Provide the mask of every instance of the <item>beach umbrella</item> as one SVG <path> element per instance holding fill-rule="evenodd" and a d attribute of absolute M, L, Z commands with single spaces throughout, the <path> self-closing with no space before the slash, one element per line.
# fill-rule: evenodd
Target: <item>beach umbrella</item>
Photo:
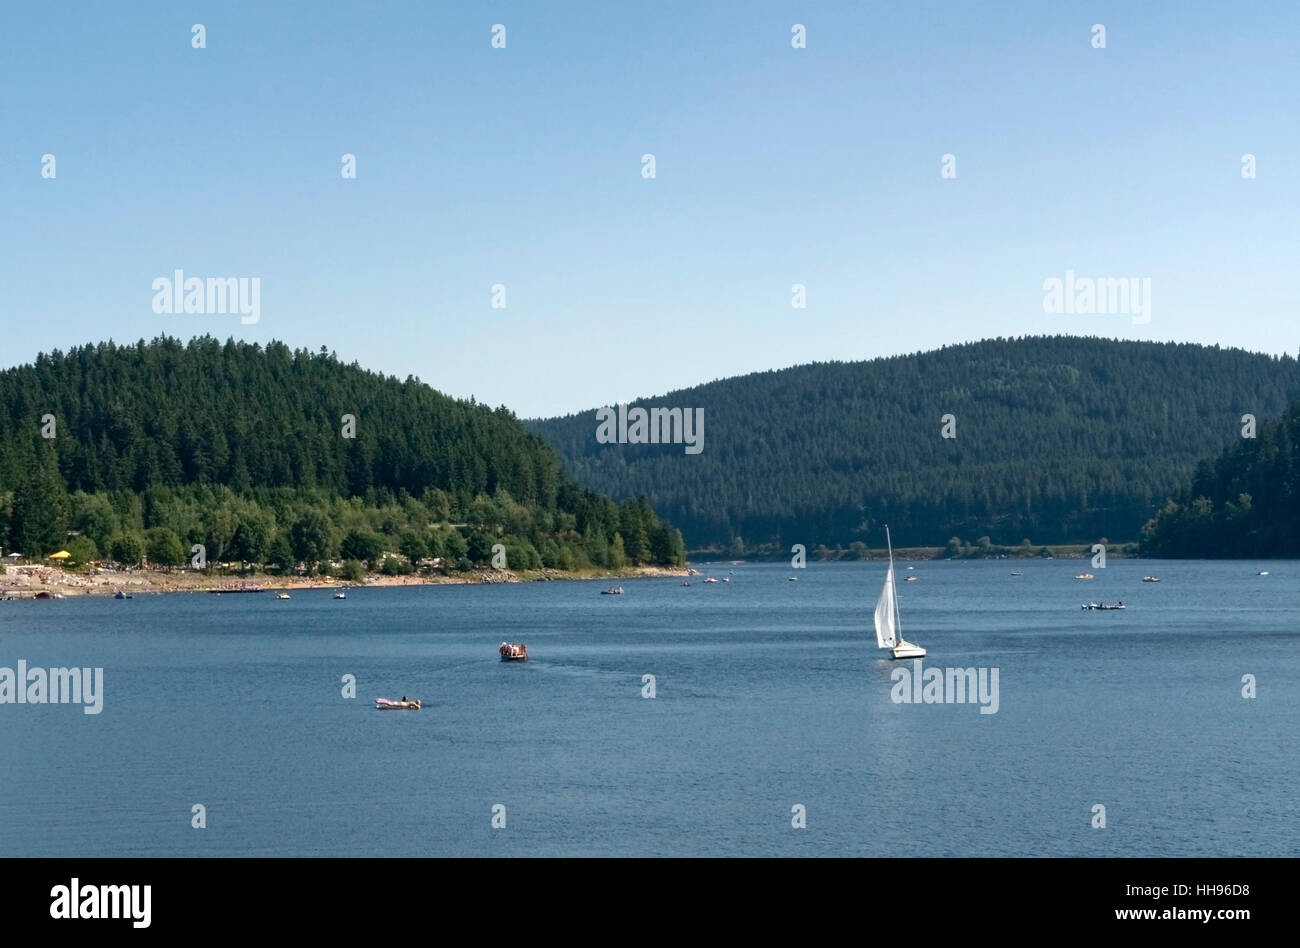
<path fill-rule="evenodd" d="M 62 560 L 69 558 L 71 554 L 65 550 L 62 550 L 53 554 L 48 558 Z"/>

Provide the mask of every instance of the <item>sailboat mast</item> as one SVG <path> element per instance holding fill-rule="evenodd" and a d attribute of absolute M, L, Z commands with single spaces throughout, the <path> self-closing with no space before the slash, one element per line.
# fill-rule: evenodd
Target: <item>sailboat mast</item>
<path fill-rule="evenodd" d="M 901 618 L 898 608 L 898 601 L 896 589 L 896 582 L 893 569 L 892 546 L 892 542 L 888 526 L 887 527 L 887 544 L 889 551 L 889 560 L 890 564 L 889 575 L 891 587 L 891 598 L 893 603 L 894 613 L 894 619 L 898 642 L 902 643 L 903 639 L 901 631 Z"/>

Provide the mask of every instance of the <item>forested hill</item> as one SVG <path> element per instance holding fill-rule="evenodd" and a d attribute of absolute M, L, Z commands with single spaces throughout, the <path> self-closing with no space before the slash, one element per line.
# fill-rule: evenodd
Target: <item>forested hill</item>
<path fill-rule="evenodd" d="M 373 486 L 419 493 L 428 487 L 460 490 L 470 495 L 505 488 L 519 501 L 553 506 L 561 479 L 551 450 L 505 412 L 451 399 L 412 378 L 402 382 L 340 363 L 335 358 L 273 343 L 265 347 L 204 337 L 185 345 L 171 338 L 125 346 L 103 343 L 38 356 L 34 364 L 0 373 L 0 483 L 12 484 L 28 467 L 44 413 L 54 414 L 59 468 L 70 491 L 134 490 L 202 482 L 228 485 L 240 492 L 252 487 L 317 486 L 345 495 L 362 495 Z M 345 413 L 355 417 L 355 439 L 342 437 Z"/>
<path fill-rule="evenodd" d="M 1206 557 L 1300 557 L 1300 402 L 1295 403 L 1278 419 L 1259 425 L 1254 438 L 1244 437 L 1215 460 L 1201 463 L 1189 484 L 1169 501 L 1143 529 L 1142 551 L 1154 554 Z"/>
<path fill-rule="evenodd" d="M 0 374 L 0 541 L 31 556 L 45 556 L 67 543 L 68 530 L 91 539 L 101 556 L 120 538 L 129 560 L 133 539 L 174 550 L 173 538 L 251 563 L 315 562 L 406 546 L 411 561 L 440 555 L 462 564 L 483 562 L 494 538 L 509 539 L 512 566 L 605 566 L 679 559 L 680 538 L 638 500 L 620 506 L 577 485 L 564 475 L 552 448 L 506 411 L 446 397 L 417 380 L 378 376 L 326 353 L 203 338 L 185 344 L 166 337 L 129 346 L 102 343 L 39 356 L 33 363 Z M 453 538 L 448 523 L 469 524 Z"/>
<path fill-rule="evenodd" d="M 878 547 L 888 522 L 899 545 L 943 544 L 953 535 L 969 541 L 985 535 L 999 543 L 1136 540 L 1143 523 L 1190 477 L 1198 460 L 1221 450 L 1239 435 L 1241 415 L 1276 416 L 1300 391 L 1300 366 L 1295 359 L 1211 347 L 1056 336 L 990 340 L 907 356 L 856 362 L 819 363 L 724 380 L 635 402 L 634 406 L 704 408 L 705 436 L 701 453 L 686 454 L 681 445 L 598 444 L 595 411 L 528 424 L 555 445 L 569 470 L 583 485 L 618 496 L 646 495 L 656 510 L 681 528 L 690 547 L 845 546 L 857 540 Z M 942 415 L 955 416 L 955 439 L 942 438 Z"/>

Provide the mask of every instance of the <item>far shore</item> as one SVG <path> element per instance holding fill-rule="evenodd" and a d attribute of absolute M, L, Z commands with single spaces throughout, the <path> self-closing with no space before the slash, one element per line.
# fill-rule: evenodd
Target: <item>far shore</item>
<path fill-rule="evenodd" d="M 968 545 L 955 555 L 945 547 L 893 547 L 894 560 L 912 560 L 1043 559 L 1089 559 L 1094 555 L 1093 544 L 1048 544 L 1028 546 L 993 546 L 987 549 Z M 703 564 L 790 561 L 792 551 L 788 552 L 759 549 L 748 551 L 741 558 L 724 551 L 703 549 L 687 552 L 691 562 Z M 814 563 L 888 560 L 887 549 L 871 547 L 860 551 L 840 548 L 828 550 L 822 557 L 815 548 L 805 548 L 806 563 Z M 1118 559 L 1156 558 L 1138 555 L 1136 542 L 1106 543 L 1108 558 Z"/>
<path fill-rule="evenodd" d="M 257 573 L 239 574 L 211 573 L 178 569 L 171 571 L 142 568 L 126 570 L 65 571 L 55 567 L 10 567 L 7 573 L 0 576 L 0 598 L 26 599 L 42 593 L 70 598 L 76 596 L 113 596 L 119 591 L 129 596 L 180 593 L 235 593 L 246 587 L 258 587 L 264 592 L 409 586 L 489 584 L 576 580 L 616 580 L 662 577 L 684 577 L 692 574 L 690 567 L 667 567 L 645 566 L 614 570 L 512 570 L 484 568 L 446 574 L 429 573 L 394 576 L 370 573 L 363 582 L 350 582 L 339 577 L 321 576 L 286 576 Z"/>

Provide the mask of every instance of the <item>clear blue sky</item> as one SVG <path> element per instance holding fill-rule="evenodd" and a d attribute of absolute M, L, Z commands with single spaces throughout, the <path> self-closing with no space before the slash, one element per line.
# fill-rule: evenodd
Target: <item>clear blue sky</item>
<path fill-rule="evenodd" d="M 992 336 L 1059 332 L 1216 343 L 1278 353 L 1300 351 L 1300 4 L 1169 2 L 949 3 L 250 3 L 8 4 L 0 30 L 0 274 L 5 286 L 3 365 L 87 341 L 205 333 L 335 350 L 343 359 L 533 416 L 581 410 L 736 374 L 818 360 L 867 358 Z M 190 276 L 261 277 L 261 322 L 245 327 L 237 316 L 155 315 L 151 281 L 180 267 Z M 1150 277 L 1152 317 L 1044 314 L 1042 282 L 1071 269 L 1084 276 Z M 491 284 L 506 284 L 508 309 L 490 308 Z M 791 309 L 791 284 L 807 285 L 808 309 Z M 791 49 L 791 24 L 807 25 L 807 49 Z M 357 155 L 357 180 L 339 176 L 343 153 Z M 1241 179 L 1242 154 L 1256 155 L 1258 179 Z M 957 179 L 940 179 L 943 154 L 957 156 Z M 56 155 L 57 179 L 41 179 L 41 155 Z M 206 25 L 207 49 L 191 48 L 191 24 Z M 507 48 L 490 48 L 492 24 L 507 26 Z M 656 155 L 657 179 L 641 178 L 642 154 Z M 1107 26 L 1107 49 L 1091 47 L 1092 24 Z"/>

